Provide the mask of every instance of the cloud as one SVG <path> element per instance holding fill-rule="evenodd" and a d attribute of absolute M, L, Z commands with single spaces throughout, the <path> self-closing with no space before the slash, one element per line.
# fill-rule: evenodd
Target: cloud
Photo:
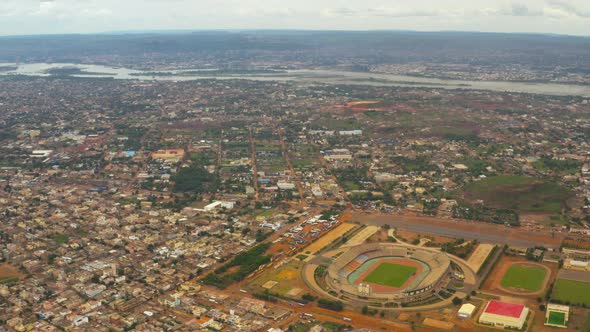
<path fill-rule="evenodd" d="M 273 0 L 0 0 L 0 34 L 91 32 L 99 32 L 117 30 L 186 29 L 340 29 L 348 30 L 387 29 L 430 30 L 470 30 L 512 32 L 548 32 L 590 35 L 590 0 L 401 0 L 299 0 L 290 2 Z"/>
<path fill-rule="evenodd" d="M 286 7 L 270 8 L 246 7 L 242 8 L 235 9 L 235 13 L 240 16 L 247 17 L 281 17 L 296 16 L 299 12 L 293 8 Z"/>
<path fill-rule="evenodd" d="M 385 7 L 375 7 L 363 9 L 355 9 L 343 7 L 337 8 L 327 8 L 322 12 L 326 16 L 336 17 L 340 16 L 345 17 L 387 17 L 396 18 L 411 17 L 428 17 L 435 16 L 454 15 L 454 12 L 438 9 L 416 8 Z"/>
<path fill-rule="evenodd" d="M 575 5 L 569 2 L 560 0 L 549 0 L 548 3 L 551 8 L 560 10 L 567 14 L 575 16 L 582 18 L 590 18 L 590 10 L 584 10 L 579 8 Z"/>
<path fill-rule="evenodd" d="M 544 14 L 543 10 L 533 9 L 528 7 L 528 5 L 521 3 L 512 3 L 510 10 L 506 13 L 507 15 L 518 16 L 543 16 Z"/>

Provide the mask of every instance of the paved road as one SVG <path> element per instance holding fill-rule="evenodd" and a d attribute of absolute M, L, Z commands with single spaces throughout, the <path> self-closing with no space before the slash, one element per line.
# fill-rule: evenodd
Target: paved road
<path fill-rule="evenodd" d="M 468 240 L 472 240 L 476 239 L 481 242 L 495 244 L 506 244 L 523 247 L 532 247 L 541 245 L 552 248 L 559 248 L 562 236 L 553 239 L 543 234 L 529 232 L 515 228 L 481 222 L 470 222 L 432 218 L 410 217 L 391 215 L 374 214 L 368 215 L 356 214 L 353 219 L 361 222 L 361 223 L 380 226 L 387 224 L 392 227 L 404 229 L 415 233 L 436 235 L 445 237 L 458 238 L 463 238 Z"/>

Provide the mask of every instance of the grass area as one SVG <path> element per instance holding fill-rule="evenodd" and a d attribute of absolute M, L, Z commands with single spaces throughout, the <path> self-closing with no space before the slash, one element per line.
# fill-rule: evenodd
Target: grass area
<path fill-rule="evenodd" d="M 264 209 L 264 210 L 257 214 L 255 215 L 258 217 L 269 217 L 273 216 L 276 212 L 276 210 L 274 209 Z"/>
<path fill-rule="evenodd" d="M 555 284 L 553 292 L 552 298 L 566 304 L 577 305 L 583 305 L 590 306 L 590 282 L 585 282 L 570 280 L 562 279 L 558 279 Z"/>
<path fill-rule="evenodd" d="M 67 243 L 69 240 L 69 236 L 64 234 L 59 234 L 61 235 L 57 235 L 53 238 L 56 243 L 61 245 Z"/>
<path fill-rule="evenodd" d="M 7 284 L 19 282 L 20 278 L 12 276 L 3 276 L 5 277 L 0 277 L 0 284 Z"/>
<path fill-rule="evenodd" d="M 313 324 L 311 323 L 296 323 L 296 324 L 289 326 L 288 332 L 306 332 L 313 327 Z"/>
<path fill-rule="evenodd" d="M 360 189 L 360 185 L 351 181 L 343 181 L 342 183 L 343 189 L 347 191 L 358 190 Z"/>
<path fill-rule="evenodd" d="M 535 178 L 520 176 L 495 176 L 471 183 L 463 188 L 463 196 L 469 200 L 475 200 L 480 199 L 484 201 L 487 206 L 503 209 L 510 209 L 522 212 L 536 212 L 559 213 L 566 200 L 572 196 L 571 191 L 555 183 L 545 181 Z"/>
<path fill-rule="evenodd" d="M 417 268 L 408 266 L 390 263 L 381 263 L 378 267 L 367 276 L 363 281 L 368 282 L 374 283 L 380 285 L 394 287 L 401 287 L 417 270 Z"/>
<path fill-rule="evenodd" d="M 542 267 L 518 265 L 512 264 L 504 275 L 501 281 L 501 286 L 507 288 L 513 288 L 522 289 L 530 291 L 537 291 L 541 289 L 544 280 L 546 276 L 546 270 Z"/>
<path fill-rule="evenodd" d="M 586 321 L 584 325 L 583 331 L 590 331 L 590 314 L 588 314 L 586 318 Z"/>
<path fill-rule="evenodd" d="M 549 314 L 548 323 L 551 324 L 556 325 L 560 325 L 565 326 L 565 313 L 561 312 L 557 312 L 551 311 Z"/>

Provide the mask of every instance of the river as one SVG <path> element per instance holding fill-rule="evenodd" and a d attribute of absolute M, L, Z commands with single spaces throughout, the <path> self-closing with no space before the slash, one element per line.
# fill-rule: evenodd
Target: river
<path fill-rule="evenodd" d="M 46 63 L 35 63 L 31 64 L 20 64 L 16 70 L 0 72 L 0 76 L 5 75 L 50 76 L 47 70 L 57 68 L 79 68 L 83 72 L 70 76 L 79 77 L 94 78 L 107 77 L 118 79 L 151 81 L 155 80 L 170 81 L 189 81 L 207 79 L 217 79 L 221 80 L 240 79 L 263 81 L 278 81 L 282 82 L 291 81 L 307 84 L 344 84 L 382 86 L 419 87 L 434 88 L 481 90 L 506 92 L 529 93 L 562 96 L 573 96 L 590 97 L 590 85 L 561 84 L 557 83 L 531 83 L 523 82 L 450 80 L 399 75 L 319 69 L 290 70 L 286 72 L 265 74 L 228 74 L 212 76 L 207 76 L 205 69 L 198 75 L 189 75 L 188 71 L 198 71 L 201 69 L 170 70 L 162 71 L 151 71 L 159 74 L 172 73 L 168 75 L 150 75 L 142 71 L 125 68 L 116 68 L 107 66 L 65 63 L 50 64 Z M 0 66 L 17 66 L 13 63 L 0 63 Z"/>

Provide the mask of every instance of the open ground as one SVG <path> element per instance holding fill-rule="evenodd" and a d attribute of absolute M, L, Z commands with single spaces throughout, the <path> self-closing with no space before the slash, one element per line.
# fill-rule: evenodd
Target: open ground
<path fill-rule="evenodd" d="M 549 282 L 557 273 L 557 264 L 549 264 L 547 265 L 539 263 L 535 263 L 528 261 L 521 257 L 509 256 L 502 256 L 500 260 L 496 265 L 489 275 L 482 287 L 483 290 L 520 296 L 526 296 L 528 297 L 539 296 L 543 294 Z M 535 291 L 529 291 L 520 289 L 516 289 L 502 286 L 502 281 L 505 277 L 508 271 L 513 264 L 520 265 L 524 265 L 533 266 L 546 269 L 545 272 L 544 278 L 541 283 L 541 287 Z"/>
<path fill-rule="evenodd" d="M 341 246 L 342 248 L 346 247 L 350 247 L 362 244 L 363 243 L 369 238 L 377 232 L 380 228 L 376 226 L 367 226 L 356 234 L 345 243 L 345 244 Z"/>
<path fill-rule="evenodd" d="M 1 266 L 0 264 L 0 284 L 15 282 L 25 277 L 25 275 L 21 273 L 18 269 L 10 265 L 6 264 L 2 264 Z"/>
<path fill-rule="evenodd" d="M 467 264 L 477 273 L 495 246 L 491 244 L 479 244 L 475 250 L 467 260 Z"/>
<path fill-rule="evenodd" d="M 306 288 L 300 277 L 301 270 L 304 264 L 303 262 L 295 258 L 278 267 L 267 270 L 255 279 L 248 283 L 247 287 L 251 289 L 255 292 L 262 292 L 267 289 L 272 293 L 276 293 L 282 296 L 295 297 L 300 297 L 302 292 Z"/>
<path fill-rule="evenodd" d="M 343 223 L 338 226 L 314 242 L 304 249 L 304 252 L 314 254 L 321 250 L 338 238 L 342 236 L 355 227 L 357 225 L 348 223 Z"/>

